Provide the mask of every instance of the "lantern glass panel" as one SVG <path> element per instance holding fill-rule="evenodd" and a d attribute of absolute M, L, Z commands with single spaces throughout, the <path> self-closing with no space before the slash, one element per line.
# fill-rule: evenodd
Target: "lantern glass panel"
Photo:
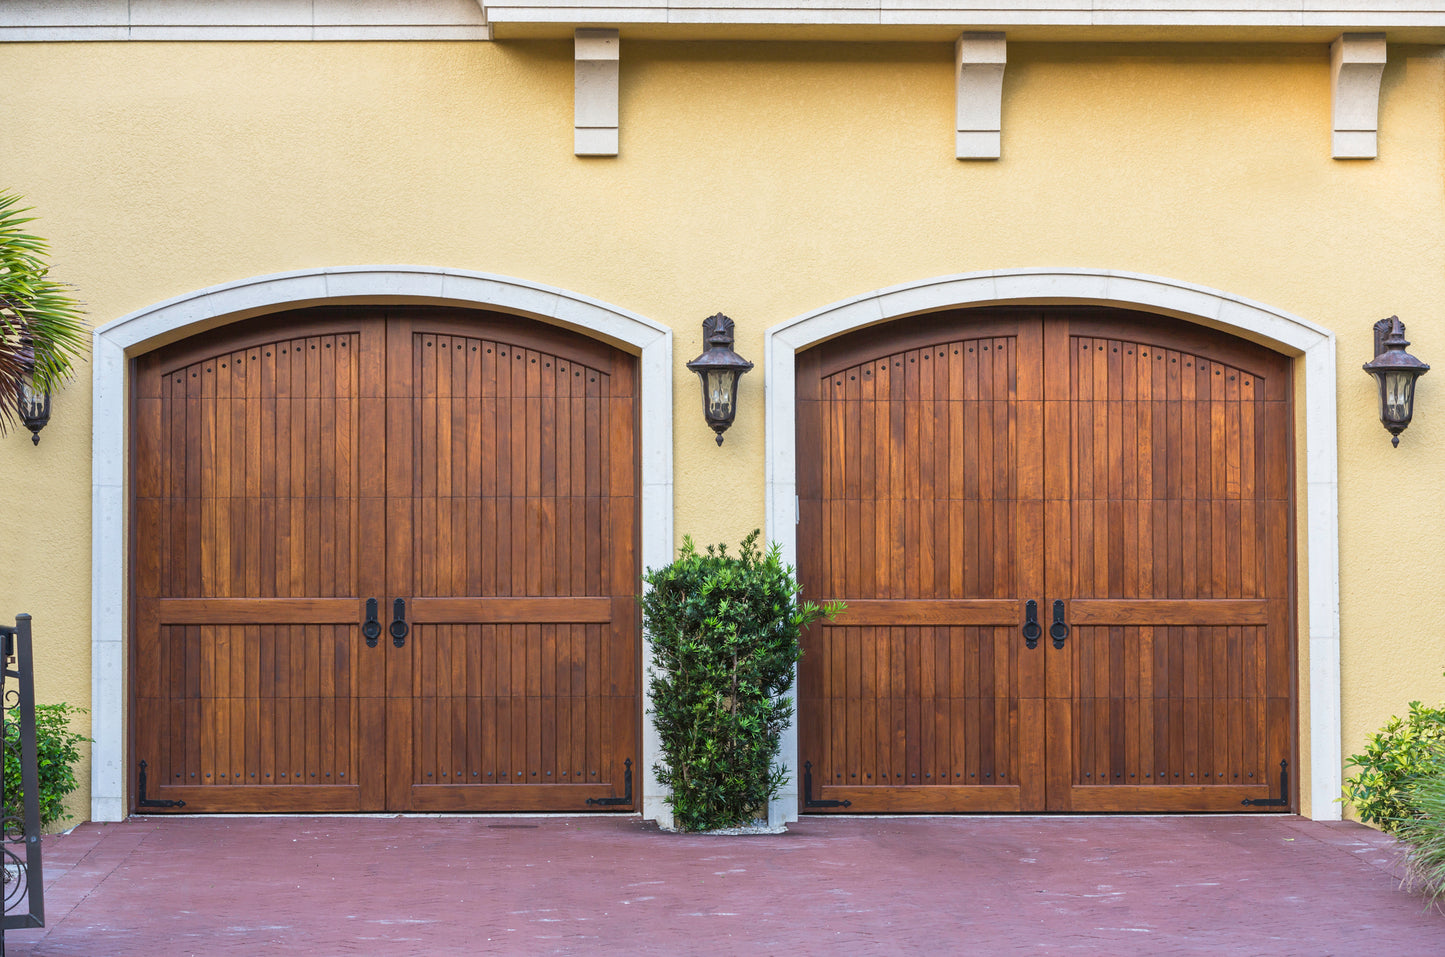
<path fill-rule="evenodd" d="M 42 417 L 46 412 L 49 401 L 49 396 L 47 392 L 35 388 L 33 380 L 27 377 L 21 384 L 20 397 L 20 411 L 23 418 L 32 419 Z"/>
<path fill-rule="evenodd" d="M 1383 423 L 1406 423 L 1411 419 L 1414 385 L 1417 374 L 1412 371 L 1386 371 L 1381 377 L 1380 400 L 1380 416 Z"/>
<path fill-rule="evenodd" d="M 737 378 L 737 372 L 721 370 L 709 370 L 705 376 L 707 409 L 708 418 L 718 420 L 728 420 L 732 417 L 733 391 Z"/>

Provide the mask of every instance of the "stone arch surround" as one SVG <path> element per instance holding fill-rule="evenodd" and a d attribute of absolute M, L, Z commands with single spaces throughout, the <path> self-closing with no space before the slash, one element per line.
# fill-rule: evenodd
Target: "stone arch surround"
<path fill-rule="evenodd" d="M 661 566 L 671 559 L 673 534 L 672 377 L 672 330 L 621 308 L 562 289 L 513 278 L 468 271 L 412 266 L 350 266 L 272 274 L 204 288 L 144 308 L 95 329 L 93 335 L 92 589 L 92 820 L 117 822 L 126 816 L 126 701 L 127 479 L 129 358 L 219 325 L 307 306 L 368 303 L 479 307 L 563 326 L 609 342 L 639 356 L 641 407 L 639 427 L 641 464 L 641 566 Z M 643 715 L 643 817 L 671 820 L 651 768 L 659 758 L 658 740 L 648 715 Z M 649 656 L 644 635 L 644 660 Z"/>
<path fill-rule="evenodd" d="M 1296 370 L 1304 379 L 1305 449 L 1297 459 L 1305 468 L 1304 522 L 1308 530 L 1305 581 L 1308 603 L 1308 671 L 1300 670 L 1301 691 L 1308 697 L 1309 738 L 1299 746 L 1309 757 L 1309 781 L 1300 783 L 1302 795 L 1309 794 L 1310 816 L 1319 821 L 1341 818 L 1342 741 L 1341 736 L 1336 377 L 1336 343 L 1331 331 L 1289 313 L 1218 290 L 1168 278 L 1104 270 L 1039 268 L 991 271 L 932 278 L 878 290 L 828 305 L 769 328 L 765 337 L 766 410 L 767 534 L 781 545 L 785 561 L 797 565 L 796 539 L 795 356 L 801 350 L 847 332 L 937 310 L 996 305 L 1070 305 L 1115 306 L 1217 328 L 1294 357 Z M 797 728 L 795 723 L 785 731 L 781 754 L 789 769 L 789 785 L 769 810 L 773 821 L 795 820 L 798 812 Z"/>

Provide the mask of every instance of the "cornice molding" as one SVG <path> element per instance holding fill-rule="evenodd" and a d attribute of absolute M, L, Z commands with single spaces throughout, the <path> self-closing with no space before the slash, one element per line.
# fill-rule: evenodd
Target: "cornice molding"
<path fill-rule="evenodd" d="M 1028 40 L 1232 39 L 1329 43 L 1340 32 L 1395 30 L 1409 31 L 1411 40 L 1427 42 L 1445 37 L 1445 9 L 1433 0 L 1016 0 L 676 0 L 483 0 L 489 21 L 502 37 L 551 36 L 557 26 L 636 26 L 628 35 L 688 38 L 787 38 L 926 39 L 942 31 L 977 30 L 1005 31 Z"/>
<path fill-rule="evenodd" d="M 305 41 L 386 40 L 491 40 L 491 32 L 482 0 L 408 0 L 404 3 L 380 3 L 369 0 L 3 0 L 0 4 L 0 42 L 263 40 Z"/>

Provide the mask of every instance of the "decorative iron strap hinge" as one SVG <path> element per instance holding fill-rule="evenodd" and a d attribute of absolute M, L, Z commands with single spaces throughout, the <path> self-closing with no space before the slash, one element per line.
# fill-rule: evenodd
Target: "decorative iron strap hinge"
<path fill-rule="evenodd" d="M 812 796 L 812 782 L 811 761 L 804 764 L 804 808 L 851 807 L 851 800 L 814 800 Z"/>
<path fill-rule="evenodd" d="M 162 808 L 185 807 L 185 800 L 170 800 L 148 799 L 146 795 L 147 789 L 147 762 L 143 760 L 139 763 L 138 786 L 138 793 L 137 808 Z"/>
<path fill-rule="evenodd" d="M 1288 807 L 1289 799 L 1288 764 L 1287 760 L 1280 760 L 1280 788 L 1281 794 L 1280 798 L 1244 799 L 1240 803 L 1245 806 L 1264 807 Z"/>
<path fill-rule="evenodd" d="M 624 776 L 625 792 L 622 797 L 596 798 L 588 798 L 585 804 L 593 806 L 630 806 L 633 802 L 632 760 L 629 758 L 624 761 L 625 772 Z"/>

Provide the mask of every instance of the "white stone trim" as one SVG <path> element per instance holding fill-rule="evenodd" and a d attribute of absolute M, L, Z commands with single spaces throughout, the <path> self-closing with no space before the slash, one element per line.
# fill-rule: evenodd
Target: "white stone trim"
<path fill-rule="evenodd" d="M 1062 305 L 1067 304 L 1109 305 L 1147 311 L 1225 330 L 1295 356 L 1304 381 L 1307 554 L 1310 758 L 1311 778 L 1307 786 L 1314 820 L 1338 820 L 1341 815 L 1342 752 L 1339 660 L 1339 594 L 1335 339 L 1329 330 L 1271 307 L 1201 286 L 1160 277 L 1085 269 L 1020 269 L 940 277 L 879 290 L 830 305 L 770 328 L 765 335 L 766 503 L 767 535 L 781 546 L 783 560 L 796 565 L 795 355 L 798 351 L 843 333 L 878 323 L 945 308 L 1010 304 Z M 798 799 L 797 733 L 795 723 L 784 732 L 783 753 L 791 783 L 769 811 L 780 820 L 796 820 Z"/>
<path fill-rule="evenodd" d="M 4 0 L 0 7 L 0 42 L 26 41 L 39 42 L 144 40 L 491 40 L 491 32 L 481 0 L 270 0 Z"/>
<path fill-rule="evenodd" d="M 998 159 L 1001 154 L 1001 96 L 1006 60 L 1007 47 L 1005 34 L 998 32 L 985 33 L 965 32 L 960 35 L 955 44 L 956 118 L 956 159 Z"/>
<path fill-rule="evenodd" d="M 619 24 L 857 26 L 944 26 L 1004 29 L 1016 27 L 1094 27 L 1303 28 L 1345 30 L 1445 27 L 1445 10 L 1427 0 L 1352 0 L 1346 4 L 1327 0 L 1025 0 L 1018 2 L 979 0 L 484 0 L 488 21 L 494 24 Z"/>
<path fill-rule="evenodd" d="M 616 156 L 618 152 L 619 126 L 619 83 L 620 49 L 619 31 L 615 29 L 577 29 L 574 34 L 574 154 L 581 156 Z"/>
<path fill-rule="evenodd" d="M 1381 80 L 1387 57 L 1385 33 L 1345 33 L 1336 38 L 1331 45 L 1332 123 L 1332 154 L 1335 159 L 1372 159 L 1378 156 L 1378 117 Z"/>
<path fill-rule="evenodd" d="M 273 274 L 210 287 L 155 304 L 97 328 L 93 334 L 92 705 L 92 820 L 121 821 L 126 815 L 126 623 L 124 611 L 128 577 L 126 546 L 129 357 L 211 326 L 263 314 L 323 304 L 371 302 L 477 306 L 544 320 L 610 341 L 639 355 L 641 488 L 641 567 L 661 567 L 673 558 L 672 331 L 635 313 L 565 290 L 523 280 L 468 271 L 410 266 L 356 266 Z M 662 756 L 650 714 L 643 713 L 642 773 L 643 817 L 670 825 L 670 811 L 652 769 Z M 651 659 L 648 638 L 643 636 L 643 663 Z"/>

